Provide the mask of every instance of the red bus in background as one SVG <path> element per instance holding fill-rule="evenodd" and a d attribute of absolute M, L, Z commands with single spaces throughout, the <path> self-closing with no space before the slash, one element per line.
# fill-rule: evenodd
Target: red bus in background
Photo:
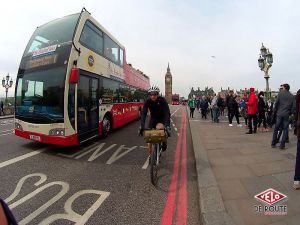
<path fill-rule="evenodd" d="M 84 9 L 79 13 L 70 15 L 55 20 L 38 27 L 33 34 L 23 54 L 18 72 L 15 93 L 15 135 L 38 142 L 64 146 L 77 145 L 97 136 L 107 136 L 112 130 L 139 118 L 143 103 L 147 96 L 147 90 L 150 85 L 149 77 L 126 62 L 125 48 Z"/>
<path fill-rule="evenodd" d="M 179 94 L 173 94 L 172 97 L 172 105 L 179 105 Z"/>

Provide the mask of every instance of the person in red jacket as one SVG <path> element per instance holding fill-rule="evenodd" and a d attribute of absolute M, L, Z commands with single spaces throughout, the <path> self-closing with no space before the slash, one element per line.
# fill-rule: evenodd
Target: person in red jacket
<path fill-rule="evenodd" d="M 256 90 L 254 88 L 250 88 L 250 92 L 247 104 L 248 113 L 249 127 L 249 131 L 245 134 L 249 134 L 256 133 L 257 129 L 257 115 L 258 99 L 254 91 Z M 253 126 L 254 124 L 254 129 L 253 131 Z M 253 120 L 253 125 L 252 126 L 252 122 Z"/>

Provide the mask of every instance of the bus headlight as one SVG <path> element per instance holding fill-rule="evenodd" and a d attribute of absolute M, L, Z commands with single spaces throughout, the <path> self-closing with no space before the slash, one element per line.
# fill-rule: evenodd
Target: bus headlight
<path fill-rule="evenodd" d="M 16 122 L 15 123 L 15 128 L 21 130 L 23 130 L 22 126 L 20 124 Z"/>
<path fill-rule="evenodd" d="M 65 129 L 61 128 L 56 128 L 58 129 L 52 129 L 49 131 L 49 135 L 52 136 L 64 136 L 65 134 Z"/>

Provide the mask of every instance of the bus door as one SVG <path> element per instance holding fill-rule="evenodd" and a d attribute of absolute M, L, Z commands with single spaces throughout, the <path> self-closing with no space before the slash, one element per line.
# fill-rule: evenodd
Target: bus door
<path fill-rule="evenodd" d="M 78 134 L 79 142 L 81 142 L 89 138 L 97 135 L 98 133 L 99 112 L 98 93 L 99 82 L 98 78 L 87 76 L 80 74 L 79 77 L 77 96 L 77 130 Z"/>

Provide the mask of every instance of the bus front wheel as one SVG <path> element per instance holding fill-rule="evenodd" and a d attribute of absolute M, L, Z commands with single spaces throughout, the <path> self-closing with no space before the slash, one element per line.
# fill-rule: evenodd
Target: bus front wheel
<path fill-rule="evenodd" d="M 103 120 L 103 135 L 104 137 L 108 136 L 111 131 L 111 121 L 109 117 L 109 116 L 106 115 Z"/>

